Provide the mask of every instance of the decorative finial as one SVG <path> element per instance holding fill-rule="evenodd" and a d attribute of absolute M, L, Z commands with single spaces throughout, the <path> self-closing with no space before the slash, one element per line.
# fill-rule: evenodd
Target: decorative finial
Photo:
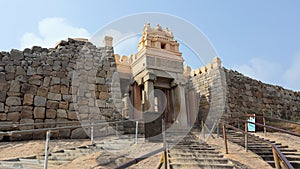
<path fill-rule="evenodd" d="M 158 23 L 156 26 L 157 31 L 158 30 L 162 30 L 162 28 Z"/>

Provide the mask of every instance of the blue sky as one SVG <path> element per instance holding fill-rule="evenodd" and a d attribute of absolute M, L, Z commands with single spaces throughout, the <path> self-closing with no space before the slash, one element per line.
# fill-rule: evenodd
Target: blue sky
<path fill-rule="evenodd" d="M 30 0 L 25 1 L 17 0 L 0 0 L 1 9 L 0 14 L 1 25 L 0 28 L 0 50 L 9 50 L 12 48 L 20 48 L 29 44 L 33 41 L 45 46 L 49 45 L 58 38 L 64 35 L 90 37 L 101 28 L 105 25 L 118 18 L 136 13 L 147 12 L 160 12 L 167 13 L 181 17 L 192 23 L 202 31 L 209 39 L 216 49 L 226 68 L 235 69 L 249 76 L 265 82 L 283 86 L 290 89 L 300 90 L 300 24 L 299 20 L 300 16 L 300 1 L 291 1 L 287 2 L 272 0 L 262 0 L 243 1 L 239 0 L 221 1 L 202 1 L 198 0 L 190 1 L 169 0 L 161 1 L 89 1 L 69 0 L 50 1 Z"/>

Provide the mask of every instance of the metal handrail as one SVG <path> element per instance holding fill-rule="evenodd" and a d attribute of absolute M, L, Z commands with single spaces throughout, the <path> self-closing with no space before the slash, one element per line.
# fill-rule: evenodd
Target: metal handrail
<path fill-rule="evenodd" d="M 223 124 L 225 127 L 225 129 L 227 125 L 229 129 L 230 128 L 236 131 L 242 132 L 242 133 L 246 135 L 246 134 L 257 138 L 268 144 L 272 146 L 272 150 L 276 150 L 275 151 L 278 156 L 283 162 L 283 163 L 286 167 L 290 169 L 294 169 L 294 168 L 284 155 L 282 153 L 277 146 L 273 143 L 271 143 L 271 142 L 264 139 L 256 136 L 251 133 L 244 131 L 231 125 L 227 124 Z M 227 143 L 225 142 L 226 147 L 226 151 L 228 152 Z M 277 168 L 279 167 L 279 165 L 278 167 L 274 158 L 276 168 Z M 275 156 L 273 157 L 275 158 Z M 226 131 L 225 132 L 226 134 Z"/>
<path fill-rule="evenodd" d="M 102 123 L 100 122 L 107 123 L 124 122 L 128 121 L 130 120 L 116 121 L 110 121 L 100 120 L 96 121 L 92 120 L 86 121 L 87 120 L 84 120 L 80 121 L 69 121 L 55 122 L 51 122 L 35 123 L 14 123 L 1 125 L 1 124 L 0 122 L 0 127 L 10 127 L 27 126 L 43 125 L 47 125 L 62 124 L 71 124 L 82 123 L 80 124 L 85 123 L 91 123 L 95 122 Z"/>
<path fill-rule="evenodd" d="M 34 132 L 47 131 L 52 130 L 69 129 L 77 128 L 82 127 L 87 127 L 100 126 L 104 124 L 112 124 L 124 122 L 130 121 L 128 120 L 124 121 L 116 121 L 106 122 L 96 123 L 92 123 L 92 121 L 88 123 L 87 122 L 83 122 L 81 125 L 71 126 L 55 127 L 35 129 L 21 130 L 19 130 L 0 132 L 0 136 L 2 135 L 6 135 L 10 136 L 14 134 L 26 133 L 31 132 L 29 133 Z M 40 123 L 45 125 L 47 123 Z"/>
<path fill-rule="evenodd" d="M 300 125 L 300 123 L 295 121 L 288 120 L 274 117 L 271 117 L 263 115 L 255 115 L 255 117 L 264 117 L 265 118 L 278 120 L 293 124 Z M 249 115 L 244 115 L 242 116 L 224 116 L 227 118 L 234 118 L 234 119 L 246 117 L 253 117 Z"/>
<path fill-rule="evenodd" d="M 295 121 L 288 120 L 279 118 L 272 117 L 264 116 L 265 118 L 277 120 L 282 121 L 293 124 L 300 125 L 300 123 Z"/>
<path fill-rule="evenodd" d="M 254 124 L 258 126 L 264 127 L 279 131 L 285 133 L 299 137 L 300 137 L 300 134 L 298 133 L 293 132 L 279 128 L 267 125 L 264 125 L 259 123 L 251 122 L 244 120 L 238 120 L 245 123 L 249 123 Z"/>

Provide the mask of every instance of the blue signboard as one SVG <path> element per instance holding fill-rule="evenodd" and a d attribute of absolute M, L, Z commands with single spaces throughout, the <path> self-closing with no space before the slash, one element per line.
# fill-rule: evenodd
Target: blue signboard
<path fill-rule="evenodd" d="M 248 114 L 248 119 L 247 120 L 248 122 L 252 122 L 255 123 L 255 114 Z M 248 131 L 251 131 L 255 132 L 255 124 L 249 123 L 248 124 Z"/>

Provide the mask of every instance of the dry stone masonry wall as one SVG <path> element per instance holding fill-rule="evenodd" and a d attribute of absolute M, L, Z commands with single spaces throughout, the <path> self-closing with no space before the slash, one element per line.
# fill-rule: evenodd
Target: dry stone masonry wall
<path fill-rule="evenodd" d="M 254 79 L 247 77 L 236 71 L 229 70 L 225 69 L 226 74 L 226 78 L 228 86 L 228 98 L 229 106 L 233 116 L 244 115 L 247 113 L 251 113 L 271 115 L 272 116 L 292 120 L 300 120 L 300 92 L 285 89 L 279 86 L 270 85 Z"/>
<path fill-rule="evenodd" d="M 279 86 L 272 85 L 247 77 L 236 71 L 226 69 L 221 67 L 221 61 L 216 57 L 212 62 L 212 63 L 195 70 L 190 73 L 189 90 L 194 90 L 197 96 L 196 103 L 199 107 L 198 120 L 207 120 L 213 112 L 214 115 L 220 115 L 220 113 L 228 117 L 234 117 L 243 116 L 249 113 L 262 114 L 279 118 L 294 120 L 300 120 L 300 92 L 285 89 Z"/>
<path fill-rule="evenodd" d="M 190 73 L 189 90 L 195 91 L 196 97 L 196 101 L 199 108 L 198 113 L 198 125 L 200 122 L 199 120 L 204 120 L 206 124 L 209 128 L 212 128 L 215 122 L 225 113 L 227 113 L 227 89 L 226 78 L 224 70 L 221 66 L 221 61 L 219 58 L 215 57 L 212 62 L 200 68 L 195 70 Z"/>
<path fill-rule="evenodd" d="M 23 51 L 13 49 L 9 52 L 0 52 L 0 124 L 22 123 L 44 123 L 85 120 L 97 119 L 102 120 L 114 120 L 120 118 L 116 105 L 120 107 L 120 101 L 114 101 L 111 94 L 112 77 L 116 69 L 115 61 L 112 47 L 100 47 L 98 48 L 89 42 L 79 41 L 73 39 L 69 39 L 65 41 L 62 41 L 54 48 L 49 49 L 35 46 L 30 49 L 28 47 Z M 59 131 L 58 137 L 63 138 L 82 138 L 86 136 L 81 127 L 77 129 L 65 129 Z M 43 133 L 30 133 L 25 135 L 17 135 L 7 138 L 11 140 L 32 139 L 44 138 Z M 43 125 L 13 127 L 0 127 L 0 131 L 19 130 L 48 127 L 55 127 L 55 125 L 48 125 Z"/>

